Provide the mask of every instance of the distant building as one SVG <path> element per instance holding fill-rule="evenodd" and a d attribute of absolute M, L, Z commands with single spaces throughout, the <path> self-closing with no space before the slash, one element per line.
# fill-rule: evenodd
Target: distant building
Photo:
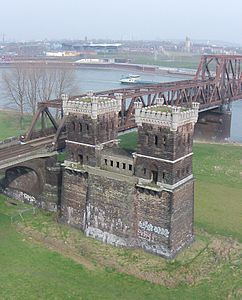
<path fill-rule="evenodd" d="M 80 56 L 80 52 L 74 51 L 60 51 L 56 52 L 46 52 L 46 56 L 49 57 L 73 57 Z"/>
<path fill-rule="evenodd" d="M 185 52 L 186 52 L 190 53 L 191 51 L 191 41 L 189 37 L 186 37 L 185 44 Z"/>
<path fill-rule="evenodd" d="M 108 53 L 113 52 L 118 52 L 118 51 L 122 45 L 123 44 L 117 43 L 83 43 L 85 44 L 79 43 L 62 43 L 62 49 L 66 51 L 69 50 L 69 51 L 73 50 L 78 51 L 87 51 L 104 52 Z"/>

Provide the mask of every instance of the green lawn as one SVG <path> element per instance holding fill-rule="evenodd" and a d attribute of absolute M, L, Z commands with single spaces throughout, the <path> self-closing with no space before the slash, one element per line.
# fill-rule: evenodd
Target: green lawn
<path fill-rule="evenodd" d="M 196 241 L 173 260 L 168 261 L 140 250 L 116 248 L 86 237 L 80 231 L 56 222 L 56 215 L 38 210 L 34 215 L 31 207 L 23 204 L 11 205 L 12 200 L 0 195 L 0 299 L 141 299 L 242 299 L 242 286 L 241 282 L 242 274 L 241 264 L 242 244 L 241 218 L 242 204 L 242 147 L 229 145 L 195 144 L 194 149 L 194 174 L 196 178 L 195 187 L 195 209 Z M 130 150 L 136 147 L 137 134 L 133 132 L 120 137 L 122 146 Z M 18 213 L 25 209 L 29 211 L 22 213 L 23 220 Z"/>
<path fill-rule="evenodd" d="M 137 64 L 152 65 L 156 65 L 164 67 L 184 68 L 193 69 L 197 69 L 201 57 L 200 55 L 196 55 L 183 53 L 173 52 L 169 52 L 167 55 L 159 54 L 155 57 L 153 53 L 147 53 L 143 54 L 139 53 L 133 54 L 135 53 L 119 53 L 118 55 L 119 58 L 123 58 L 128 60 L 132 63 Z M 103 54 L 99 54 L 98 53 L 97 58 L 115 58 L 118 56 L 117 55 L 105 53 Z"/>
<path fill-rule="evenodd" d="M 144 252 L 140 250 L 131 250 L 113 247 L 86 237 L 78 230 L 57 223 L 54 214 L 38 211 L 33 215 L 31 207 L 22 204 L 14 205 L 2 195 L 0 201 L 0 263 L 1 267 L 0 278 L 0 299 L 126 299 L 225 299 L 229 296 L 234 300 L 239 294 L 241 271 L 239 261 L 239 252 L 242 248 L 237 243 L 231 248 L 231 242 L 223 238 L 211 236 L 202 232 L 197 232 L 197 239 L 190 249 L 185 250 L 177 259 L 170 261 L 161 258 Z M 56 241 L 60 242 L 57 249 L 49 250 L 47 246 Z M 74 258 L 74 254 L 84 260 L 78 263 L 68 257 Z M 31 210 L 22 214 L 24 221 L 17 213 L 27 208 Z M 229 256 L 216 247 L 221 244 L 224 252 L 229 251 Z M 63 256 L 63 246 L 68 249 Z M 148 281 L 154 281 L 160 284 L 155 284 Z M 147 280 L 137 279 L 142 278 Z"/>
<path fill-rule="evenodd" d="M 32 120 L 32 116 L 30 115 L 25 115 L 23 121 L 22 127 L 21 129 L 20 115 L 18 112 L 10 111 L 0 111 L 0 140 L 2 140 L 9 137 L 17 136 L 23 133 L 27 130 L 30 125 Z"/>
<path fill-rule="evenodd" d="M 4 139 L 9 137 L 18 136 L 21 134 L 26 133 L 26 132 L 29 128 L 31 124 L 33 116 L 30 114 L 25 113 L 21 125 L 21 121 L 20 114 L 16 111 L 1 111 L 0 109 L 0 140 L 4 140 Z M 49 119 L 45 119 L 45 125 L 50 128 L 53 127 Z M 39 119 L 37 122 L 36 129 L 40 129 L 41 127 L 41 123 Z"/>

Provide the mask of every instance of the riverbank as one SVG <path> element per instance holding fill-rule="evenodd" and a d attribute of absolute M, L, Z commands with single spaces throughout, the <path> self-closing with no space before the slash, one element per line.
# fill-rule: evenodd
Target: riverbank
<path fill-rule="evenodd" d="M 135 71 L 147 73 L 151 73 L 165 75 L 170 75 L 194 77 L 196 73 L 196 69 L 192 69 L 169 67 L 163 67 L 158 65 L 140 64 L 127 63 L 101 62 L 97 63 L 91 62 L 78 62 L 58 60 L 49 60 L 47 59 L 35 60 L 29 59 L 31 60 L 21 60 L 4 62 L 0 62 L 0 68 L 9 68 L 17 66 L 15 65 L 28 64 L 36 64 L 36 65 L 44 63 L 47 68 L 54 68 L 58 67 L 59 68 L 66 68 L 70 67 L 74 68 L 99 69 L 108 69 L 113 70 L 111 69 L 124 70 Z"/>

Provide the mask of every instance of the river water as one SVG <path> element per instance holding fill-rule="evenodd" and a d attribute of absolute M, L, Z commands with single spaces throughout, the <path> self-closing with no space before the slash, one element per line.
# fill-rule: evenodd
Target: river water
<path fill-rule="evenodd" d="M 122 76 L 126 76 L 131 73 L 129 70 L 103 69 L 82 69 L 76 69 L 77 85 L 77 89 L 76 93 L 79 94 L 89 91 L 100 91 L 110 89 L 120 88 L 125 86 L 120 84 L 119 80 Z M 237 142 L 242 142 L 242 100 L 232 103 L 232 114 L 231 133 L 230 140 Z M 135 72 L 135 74 L 141 75 L 141 80 L 147 80 L 157 82 L 163 82 L 176 81 L 184 79 L 180 76 L 171 75 L 155 74 L 140 72 Z M 1 67 L 0 72 L 0 108 L 11 108 L 10 102 L 5 93 L 1 78 L 2 78 L 2 73 L 7 70 Z"/>

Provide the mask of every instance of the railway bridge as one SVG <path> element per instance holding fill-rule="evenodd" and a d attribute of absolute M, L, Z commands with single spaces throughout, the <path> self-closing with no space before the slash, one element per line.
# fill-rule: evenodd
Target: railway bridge
<path fill-rule="evenodd" d="M 122 132 L 135 127 L 134 116 L 134 112 L 135 102 L 139 101 L 144 106 L 154 105 L 158 98 L 163 100 L 164 104 L 168 105 L 190 107 L 192 102 L 200 102 L 199 119 L 197 126 L 197 130 L 201 133 L 204 128 L 208 132 L 208 123 L 212 124 L 210 128 L 218 133 L 218 126 L 228 128 L 230 119 L 230 113 L 225 109 L 233 101 L 242 99 L 242 72 L 241 67 L 242 55 L 202 55 L 195 77 L 190 80 L 185 80 L 161 83 L 157 84 L 135 85 L 130 87 L 96 92 L 92 95 L 112 98 L 118 96 L 121 98 L 121 110 L 119 114 L 119 131 Z M 47 161 L 61 149 L 65 148 L 66 126 L 67 116 L 63 115 L 62 100 L 76 100 L 89 94 L 83 94 L 69 97 L 64 95 L 62 99 L 55 99 L 39 103 L 37 112 L 33 118 L 30 128 L 26 133 L 22 141 L 16 140 L 13 142 L 0 144 L 0 170 L 5 171 L 8 184 L 17 187 L 23 186 L 23 181 L 28 182 L 28 174 L 32 174 L 32 180 L 35 176 L 36 185 L 44 186 L 42 178 L 46 176 L 46 165 L 39 162 Z M 54 115 L 54 110 L 59 111 L 61 117 L 57 121 Z M 24 184 L 25 188 L 28 193 L 35 189 Z M 24 179 L 17 183 L 18 176 Z M 36 190 L 40 193 L 41 188 Z M 35 164 L 39 168 L 34 168 Z"/>
<path fill-rule="evenodd" d="M 211 119 L 211 123 L 221 123 L 221 119 L 226 113 L 226 109 L 232 101 L 242 99 L 242 68 L 241 70 L 242 55 L 202 55 L 195 77 L 190 80 L 185 80 L 161 83 L 157 84 L 135 85 L 130 87 L 94 92 L 93 96 L 113 97 L 119 95 L 122 99 L 122 105 L 119 117 L 119 131 L 124 131 L 135 127 L 134 116 L 134 103 L 138 101 L 144 106 L 155 105 L 157 97 L 163 99 L 165 105 L 170 105 L 183 106 L 188 107 L 193 102 L 200 102 L 200 116 L 201 124 L 204 124 Z M 62 99 L 56 99 L 40 103 L 38 110 L 26 135 L 26 140 L 30 140 L 34 138 L 34 129 L 40 117 L 45 113 L 47 114 L 56 129 L 56 133 L 53 142 L 57 143 L 60 134 L 65 131 L 65 127 L 66 117 L 62 115 L 61 121 L 57 124 L 50 112 L 49 108 L 54 108 L 62 111 Z M 83 94 L 68 97 L 68 100 L 74 100 L 78 101 L 78 99 L 89 94 Z M 228 122 L 225 120 L 226 127 Z M 226 115 L 229 119 L 229 114 Z"/>

